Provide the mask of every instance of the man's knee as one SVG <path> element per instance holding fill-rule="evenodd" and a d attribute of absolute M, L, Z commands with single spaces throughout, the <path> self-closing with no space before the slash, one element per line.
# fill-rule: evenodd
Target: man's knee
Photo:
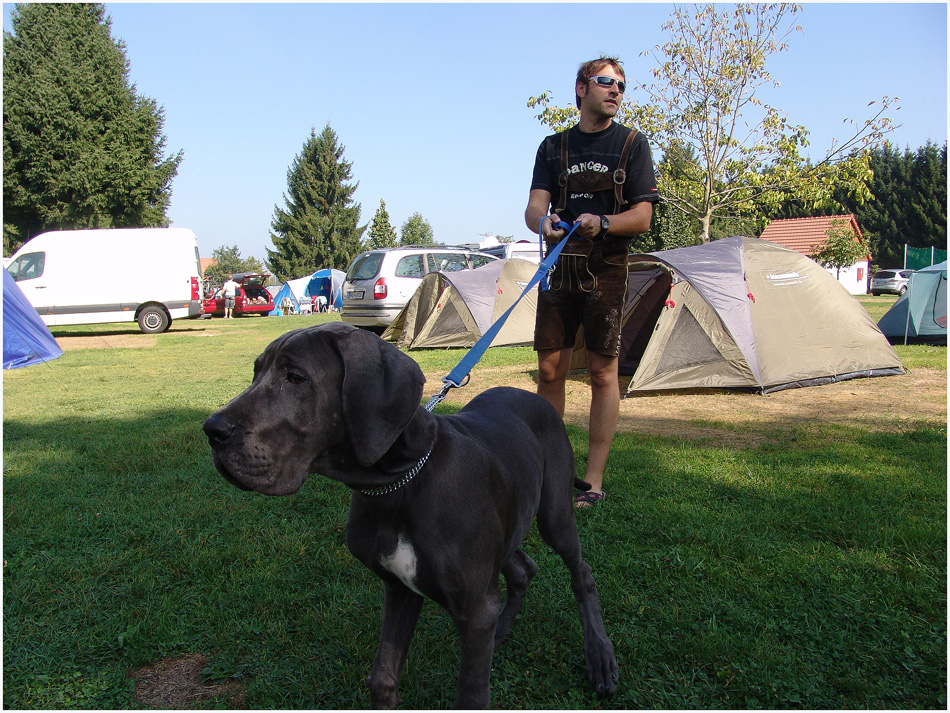
<path fill-rule="evenodd" d="M 539 382 L 543 385 L 551 385 L 560 383 L 565 381 L 570 367 L 570 361 L 572 350 L 552 350 L 548 351 L 539 352 L 538 371 L 539 377 Z"/>

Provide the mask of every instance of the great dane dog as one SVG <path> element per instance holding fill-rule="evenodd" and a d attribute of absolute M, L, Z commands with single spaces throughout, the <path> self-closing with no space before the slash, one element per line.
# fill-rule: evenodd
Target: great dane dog
<path fill-rule="evenodd" d="M 570 572 L 572 589 L 580 611 L 588 676 L 599 695 L 613 694 L 618 670 L 613 647 L 605 631 L 592 572 L 582 559 L 573 513 L 573 453 L 562 420 L 551 404 L 535 394 L 514 388 L 494 388 L 477 396 L 454 416 L 433 415 L 420 405 L 425 378 L 415 361 L 375 335 L 338 322 L 289 332 L 271 343 L 255 362 L 252 385 L 204 422 L 216 469 L 238 488 L 274 495 L 294 494 L 312 472 L 340 481 L 353 490 L 346 532 L 347 549 L 386 584 L 381 640 L 368 679 L 373 707 L 392 708 L 399 704 L 398 685 L 424 596 L 445 607 L 460 633 L 461 652 L 455 706 L 480 709 L 490 705 L 489 680 L 494 647 L 507 638 L 537 565 L 519 548 L 535 516 L 541 537 L 560 555 Z M 506 578 L 506 598 L 502 609 L 498 573 Z"/>

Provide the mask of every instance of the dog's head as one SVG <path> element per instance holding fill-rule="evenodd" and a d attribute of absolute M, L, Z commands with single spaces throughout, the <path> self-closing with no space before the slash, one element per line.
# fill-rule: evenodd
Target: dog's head
<path fill-rule="evenodd" d="M 211 445 L 214 465 L 227 480 L 240 488 L 275 495 L 293 494 L 300 488 L 308 473 L 316 472 L 315 461 L 326 458 L 331 451 L 364 467 L 374 464 L 387 452 L 418 411 L 425 379 L 416 363 L 393 346 L 371 333 L 337 322 L 289 332 L 271 343 L 255 362 L 253 383 L 241 394 L 209 417 L 203 427 Z"/>

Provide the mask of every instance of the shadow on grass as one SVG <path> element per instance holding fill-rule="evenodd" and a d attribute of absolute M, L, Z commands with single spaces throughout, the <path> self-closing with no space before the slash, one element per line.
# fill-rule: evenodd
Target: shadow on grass
<path fill-rule="evenodd" d="M 840 428 L 832 440 L 785 430 L 786 441 L 741 449 L 622 433 L 615 442 L 607 477 L 608 501 L 577 516 L 585 557 L 592 567 L 622 672 L 620 693 L 611 699 L 594 698 L 584 676 L 580 627 L 565 568 L 532 531 L 524 548 L 541 566 L 509 642 L 496 653 L 492 705 L 513 708 L 944 707 L 946 684 L 946 434 L 928 430 L 876 435 Z M 125 419 L 52 418 L 41 426 L 4 423 L 4 695 L 8 708 L 134 708 L 128 672 L 163 659 L 200 653 L 208 657 L 208 680 L 241 679 L 251 708 L 367 707 L 366 677 L 379 633 L 382 587 L 345 549 L 343 538 L 350 491 L 314 475 L 294 497 L 273 498 L 237 491 L 215 472 L 201 426 L 208 414 L 198 409 L 160 410 Z M 419 623 L 402 691 L 408 707 L 427 708 L 450 705 L 458 663 L 456 633 L 445 613 L 429 603 Z M 587 433 L 570 428 L 580 473 Z"/>

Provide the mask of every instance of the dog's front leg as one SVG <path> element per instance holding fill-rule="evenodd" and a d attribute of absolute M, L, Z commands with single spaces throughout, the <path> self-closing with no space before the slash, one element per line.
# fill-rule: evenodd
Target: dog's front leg
<path fill-rule="evenodd" d="M 371 704 L 374 709 L 395 709 L 399 704 L 398 688 L 410 642 L 419 617 L 423 601 L 423 597 L 402 584 L 387 584 L 380 642 L 367 682 L 370 690 Z"/>
<path fill-rule="evenodd" d="M 494 637 L 500 609 L 499 596 L 497 590 L 471 609 L 453 617 L 459 632 L 461 645 L 460 666 L 456 698 L 453 708 L 460 709 L 484 709 L 490 707 L 490 678 L 494 644 Z"/>

